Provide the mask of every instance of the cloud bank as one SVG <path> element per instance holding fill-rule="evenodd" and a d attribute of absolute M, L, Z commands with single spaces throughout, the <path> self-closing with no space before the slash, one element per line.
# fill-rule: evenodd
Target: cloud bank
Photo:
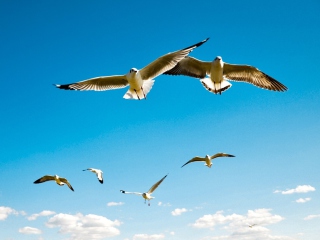
<path fill-rule="evenodd" d="M 296 187 L 296 188 L 283 191 L 277 190 L 273 192 L 276 193 L 287 194 L 300 193 L 305 193 L 317 190 L 315 188 L 309 185 L 300 185 Z"/>

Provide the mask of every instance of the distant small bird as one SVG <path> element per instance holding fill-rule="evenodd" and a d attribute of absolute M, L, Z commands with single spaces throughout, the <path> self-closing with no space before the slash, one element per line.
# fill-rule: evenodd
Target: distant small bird
<path fill-rule="evenodd" d="M 129 85 L 129 89 L 123 97 L 126 99 L 137 99 L 139 100 L 145 98 L 152 87 L 154 83 L 153 77 L 154 78 L 169 70 L 174 67 L 177 63 L 188 55 L 195 48 L 200 46 L 208 40 L 208 38 L 203 41 L 181 50 L 163 55 L 140 70 L 135 68 L 131 68 L 129 72 L 125 75 L 103 76 L 90 79 L 74 83 L 62 85 L 56 84 L 54 85 L 58 88 L 68 90 L 85 90 L 104 91 L 106 90 L 123 88 Z"/>
<path fill-rule="evenodd" d="M 48 181 L 54 180 L 59 186 L 64 186 L 62 185 L 67 184 L 68 188 L 69 187 L 73 192 L 74 190 L 71 185 L 66 178 L 59 177 L 58 175 L 50 176 L 52 175 L 45 175 L 34 182 L 35 184 L 42 183 Z"/>
<path fill-rule="evenodd" d="M 154 191 L 162 182 L 167 176 L 167 175 L 165 176 L 151 187 L 148 192 L 144 193 L 134 192 L 129 192 L 122 190 L 120 190 L 121 193 L 128 194 L 132 194 L 141 195 L 145 200 L 145 204 L 147 199 L 148 201 L 148 206 L 150 206 L 150 200 L 154 198 L 154 197 L 151 196 L 151 195 Z"/>
<path fill-rule="evenodd" d="M 215 158 L 222 157 L 234 157 L 236 156 L 224 153 L 217 153 L 217 154 L 210 156 L 211 155 L 206 155 L 206 157 L 201 157 L 197 156 L 193 158 L 184 164 L 181 168 L 186 165 L 192 162 L 199 162 L 197 161 L 205 162 L 205 165 L 210 168 L 211 168 L 212 164 L 212 161 L 211 160 Z"/>
<path fill-rule="evenodd" d="M 103 183 L 103 175 L 102 177 L 103 172 L 99 169 L 90 168 L 83 170 L 84 171 L 88 170 L 96 174 L 98 179 L 101 184 Z"/>
<path fill-rule="evenodd" d="M 251 228 L 252 228 L 252 227 L 257 225 L 258 224 L 253 224 L 248 226 Z"/>
<path fill-rule="evenodd" d="M 236 81 L 247 82 L 252 84 L 258 87 L 270 90 L 277 91 L 286 91 L 287 87 L 273 78 L 262 72 L 258 69 L 252 66 L 246 65 L 239 65 L 231 64 L 223 62 L 221 57 L 217 56 L 212 62 L 207 62 L 201 61 L 195 58 L 188 56 L 182 60 L 173 68 L 165 72 L 164 74 L 175 75 L 184 75 L 192 77 L 199 78 L 204 87 L 209 91 L 215 94 L 220 93 L 226 90 L 232 86 L 227 80 Z"/>

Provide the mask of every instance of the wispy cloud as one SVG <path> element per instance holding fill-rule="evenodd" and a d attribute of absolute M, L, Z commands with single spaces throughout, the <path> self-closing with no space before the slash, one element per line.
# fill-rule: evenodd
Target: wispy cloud
<path fill-rule="evenodd" d="M 108 207 L 113 206 L 119 206 L 124 205 L 124 202 L 110 202 L 106 204 L 108 205 L 106 206 L 110 206 Z"/>
<path fill-rule="evenodd" d="M 284 191 L 277 190 L 273 192 L 275 193 L 287 194 L 300 193 L 304 193 L 311 192 L 316 190 L 315 188 L 309 185 L 299 185 L 295 188 L 293 189 L 289 189 Z"/>
<path fill-rule="evenodd" d="M 228 215 L 224 215 L 223 211 L 219 211 L 214 214 L 209 215 L 205 215 L 194 222 L 191 226 L 201 229 L 202 228 L 208 228 L 214 230 L 217 225 L 222 225 L 225 230 L 230 234 L 216 237 L 209 237 L 205 239 L 208 239 L 216 240 L 221 239 L 235 239 L 240 240 L 244 239 L 248 240 L 261 239 L 279 239 L 283 240 L 292 238 L 284 236 L 274 236 L 270 235 L 270 230 L 265 226 L 277 223 L 285 219 L 279 215 L 275 215 L 271 213 L 271 209 L 266 209 L 262 208 L 264 209 L 248 210 L 247 215 L 240 215 L 235 213 Z M 249 227 L 249 225 L 254 225 L 253 227 Z"/>
<path fill-rule="evenodd" d="M 114 221 L 110 220 L 105 217 L 92 214 L 84 215 L 80 213 L 74 215 L 59 213 L 50 218 L 46 224 L 47 227 L 52 228 L 56 227 L 60 228 L 59 232 L 63 234 L 71 234 L 71 239 L 101 239 L 115 236 L 120 234 L 120 230 L 116 228 L 121 225 L 120 221 L 116 220 Z"/>
<path fill-rule="evenodd" d="M 174 216 L 177 216 L 182 214 L 182 213 L 190 211 L 185 208 L 176 208 L 175 210 L 170 213 Z"/>
<path fill-rule="evenodd" d="M 303 219 L 305 220 L 311 220 L 316 218 L 320 218 L 320 214 L 316 214 L 318 215 L 308 215 L 308 216 Z"/>
<path fill-rule="evenodd" d="M 3 220 L 5 220 L 8 216 L 12 214 L 17 215 L 19 214 L 18 211 L 15 210 L 9 207 L 0 206 L 0 221 Z"/>
<path fill-rule="evenodd" d="M 28 227 L 21 228 L 17 231 L 19 231 L 19 233 L 26 234 L 41 234 L 42 232 L 41 230 L 36 228 L 30 227 L 26 226 Z"/>
<path fill-rule="evenodd" d="M 172 205 L 169 203 L 163 203 L 160 201 L 159 203 L 158 201 L 158 206 L 169 207 Z"/>
<path fill-rule="evenodd" d="M 133 240 L 153 240 L 162 239 L 166 236 L 165 235 L 161 234 L 155 234 L 151 235 L 145 234 L 136 234 L 133 236 Z"/>
<path fill-rule="evenodd" d="M 45 210 L 41 212 L 36 214 L 33 214 L 27 218 L 29 220 L 31 220 L 29 221 L 35 220 L 39 217 L 45 216 L 49 216 L 55 214 L 55 212 L 53 211 Z"/>
<path fill-rule="evenodd" d="M 303 203 L 307 202 L 311 200 L 311 198 L 300 198 L 295 201 L 298 203 Z"/>

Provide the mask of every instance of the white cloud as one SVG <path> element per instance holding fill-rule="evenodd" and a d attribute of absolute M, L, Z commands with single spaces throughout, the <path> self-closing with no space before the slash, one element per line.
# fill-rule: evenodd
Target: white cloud
<path fill-rule="evenodd" d="M 311 198 L 300 198 L 295 201 L 298 203 L 303 203 L 307 202 L 311 200 Z"/>
<path fill-rule="evenodd" d="M 181 209 L 177 208 L 175 210 L 170 213 L 174 216 L 182 215 L 181 214 L 188 211 L 190 211 L 185 208 L 179 208 Z"/>
<path fill-rule="evenodd" d="M 26 234 L 40 234 L 42 233 L 41 230 L 36 228 L 30 227 L 26 226 L 28 227 L 21 228 L 19 229 L 19 233 Z"/>
<path fill-rule="evenodd" d="M 4 220 L 11 214 L 18 215 L 19 213 L 15 210 L 9 207 L 0 206 L 0 221 L 3 220 Z"/>
<path fill-rule="evenodd" d="M 28 220 L 33 221 L 31 220 L 35 220 L 39 217 L 44 216 L 49 216 L 55 214 L 55 212 L 53 211 L 45 210 L 41 212 L 36 214 L 33 214 L 27 218 Z"/>
<path fill-rule="evenodd" d="M 106 206 L 120 206 L 125 204 L 122 202 L 110 202 L 106 204 L 108 205 Z"/>
<path fill-rule="evenodd" d="M 80 213 L 74 215 L 59 213 L 49 219 L 47 223 L 46 222 L 47 227 L 52 228 L 58 227 L 60 228 L 59 232 L 63 234 L 71 234 L 71 239 L 81 240 L 92 239 L 101 239 L 115 236 L 120 234 L 120 230 L 115 228 L 121 224 L 119 220 L 112 221 L 102 216 L 92 214 L 84 215 Z"/>
<path fill-rule="evenodd" d="M 146 240 L 152 240 L 163 239 L 165 236 L 162 234 L 155 234 L 151 235 L 145 234 L 136 234 L 133 236 L 133 240 L 141 240 L 139 239 Z"/>
<path fill-rule="evenodd" d="M 318 215 L 308 215 L 308 216 L 303 219 L 305 220 L 310 220 L 316 218 L 320 218 L 320 214 L 316 214 Z"/>
<path fill-rule="evenodd" d="M 296 188 L 283 191 L 277 190 L 273 192 L 276 193 L 287 194 L 300 193 L 305 193 L 317 190 L 315 188 L 309 185 L 300 185 L 296 187 Z"/>
<path fill-rule="evenodd" d="M 166 203 L 158 202 L 158 206 L 169 207 L 172 205 L 170 203 Z"/>
<path fill-rule="evenodd" d="M 248 210 L 247 215 L 232 214 L 228 215 L 224 215 L 223 211 L 219 211 L 214 214 L 210 215 L 205 215 L 201 218 L 197 219 L 195 223 L 190 225 L 196 228 L 208 228 L 212 230 L 219 225 L 225 230 L 229 232 L 230 234 L 222 236 L 213 237 L 209 237 L 205 239 L 217 240 L 221 239 L 248 240 L 253 240 L 257 239 L 262 240 L 275 239 L 288 240 L 293 238 L 282 236 L 274 236 L 270 235 L 270 230 L 264 226 L 277 223 L 283 220 L 284 218 L 278 215 L 271 214 L 271 209 L 257 209 L 255 210 Z M 251 228 L 248 226 L 254 224 L 256 224 Z"/>

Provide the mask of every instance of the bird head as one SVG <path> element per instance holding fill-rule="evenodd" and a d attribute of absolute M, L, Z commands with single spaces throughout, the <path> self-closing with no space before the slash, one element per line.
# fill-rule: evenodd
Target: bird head
<path fill-rule="evenodd" d="M 222 60 L 221 56 L 217 56 L 214 60 L 215 61 L 222 61 Z"/>

